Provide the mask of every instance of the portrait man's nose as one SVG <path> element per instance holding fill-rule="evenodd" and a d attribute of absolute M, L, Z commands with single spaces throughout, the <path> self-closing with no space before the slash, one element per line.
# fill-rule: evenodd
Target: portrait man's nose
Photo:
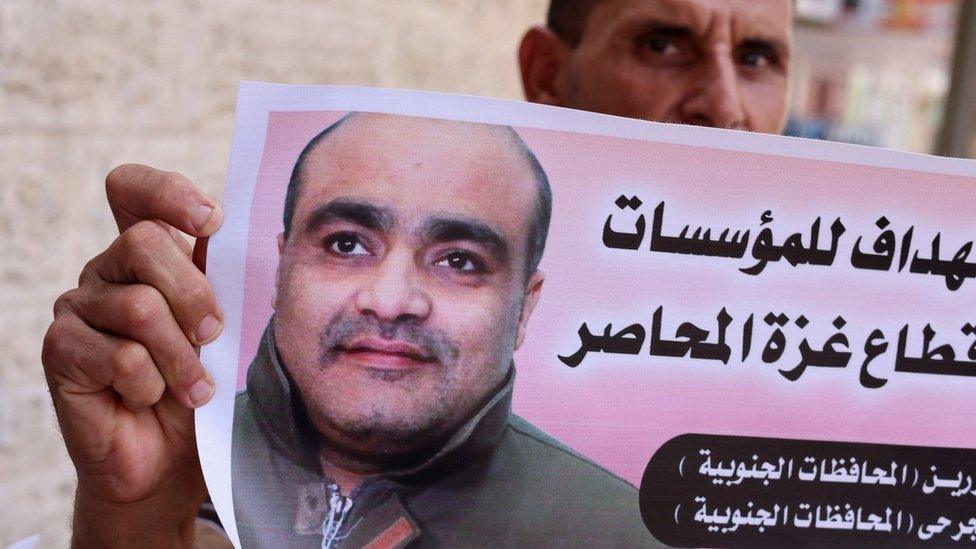
<path fill-rule="evenodd" d="M 411 319 L 424 320 L 431 314 L 432 302 L 426 281 L 412 249 L 402 247 L 391 251 L 376 261 L 368 270 L 355 294 L 355 307 L 359 314 L 376 316 L 377 320 L 395 322 Z"/>

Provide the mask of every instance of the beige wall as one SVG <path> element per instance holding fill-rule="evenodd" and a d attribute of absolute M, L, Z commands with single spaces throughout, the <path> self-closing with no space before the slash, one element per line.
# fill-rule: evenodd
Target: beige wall
<path fill-rule="evenodd" d="M 86 259 L 102 251 L 114 236 L 114 225 L 104 201 L 103 175 L 120 162 L 140 162 L 182 172 L 216 197 L 221 193 L 229 150 L 236 83 L 241 79 L 304 83 L 335 83 L 424 89 L 520 98 L 514 51 L 522 30 L 543 19 L 546 0 L 170 0 L 126 2 L 119 0 L 0 0 L 0 251 L 0 493 L 0 546 L 39 531 L 45 546 L 65 546 L 74 478 L 55 425 L 39 362 L 42 337 L 51 318 L 50 308 L 56 296 L 73 286 Z"/>

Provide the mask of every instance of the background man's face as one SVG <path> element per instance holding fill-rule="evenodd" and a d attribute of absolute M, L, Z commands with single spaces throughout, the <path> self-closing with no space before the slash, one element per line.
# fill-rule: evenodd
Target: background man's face
<path fill-rule="evenodd" d="M 507 375 L 518 336 L 534 300 L 526 300 L 525 258 L 529 228 L 536 197 L 536 184 L 528 163 L 515 147 L 512 138 L 499 128 L 474 124 L 361 114 L 348 120 L 314 148 L 308 156 L 290 234 L 281 243 L 275 333 L 282 360 L 300 390 L 313 423 L 334 448 L 360 459 L 376 463 L 433 445 L 481 405 Z"/>
<path fill-rule="evenodd" d="M 600 0 L 589 13 L 579 45 L 567 52 L 561 102 L 568 107 L 643 119 L 777 133 L 785 126 L 791 35 L 792 5 L 790 0 Z"/>

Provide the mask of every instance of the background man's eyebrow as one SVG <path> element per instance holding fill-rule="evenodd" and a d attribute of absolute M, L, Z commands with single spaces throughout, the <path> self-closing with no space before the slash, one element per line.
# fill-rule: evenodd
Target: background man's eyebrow
<path fill-rule="evenodd" d="M 640 35 L 645 37 L 649 35 L 662 36 L 672 38 L 687 38 L 693 36 L 694 32 L 690 26 L 658 20 L 650 20 L 642 23 Z"/>
<path fill-rule="evenodd" d="M 472 241 L 487 246 L 500 260 L 508 256 L 508 246 L 505 240 L 497 231 L 485 224 L 472 220 L 449 218 L 436 218 L 427 222 L 421 230 L 421 236 L 427 241 Z"/>
<path fill-rule="evenodd" d="M 344 221 L 356 224 L 372 230 L 390 231 L 394 223 L 394 216 L 389 209 L 371 204 L 342 199 L 338 199 L 316 207 L 312 212 L 305 227 L 305 232 L 314 232 L 326 223 L 334 221 Z"/>
<path fill-rule="evenodd" d="M 754 49 L 770 51 L 782 56 L 788 55 L 789 48 L 786 42 L 778 39 L 757 36 L 753 36 L 743 40 L 738 44 L 738 48 L 743 49 Z"/>

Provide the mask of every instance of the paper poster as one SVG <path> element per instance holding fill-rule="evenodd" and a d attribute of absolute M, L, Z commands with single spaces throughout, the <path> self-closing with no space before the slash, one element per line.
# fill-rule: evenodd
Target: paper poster
<path fill-rule="evenodd" d="M 976 258 L 970 259 L 976 230 L 976 163 L 848 145 L 633 120 L 509 101 L 393 90 L 244 83 L 240 88 L 234 142 L 224 200 L 225 224 L 209 245 L 208 272 L 227 320 L 222 336 L 201 355 L 218 382 L 215 400 L 197 413 L 198 444 L 210 493 L 228 533 L 238 546 L 399 547 L 486 545 L 708 546 L 855 543 L 941 544 L 976 541 L 976 434 L 971 425 L 976 374 Z"/>

